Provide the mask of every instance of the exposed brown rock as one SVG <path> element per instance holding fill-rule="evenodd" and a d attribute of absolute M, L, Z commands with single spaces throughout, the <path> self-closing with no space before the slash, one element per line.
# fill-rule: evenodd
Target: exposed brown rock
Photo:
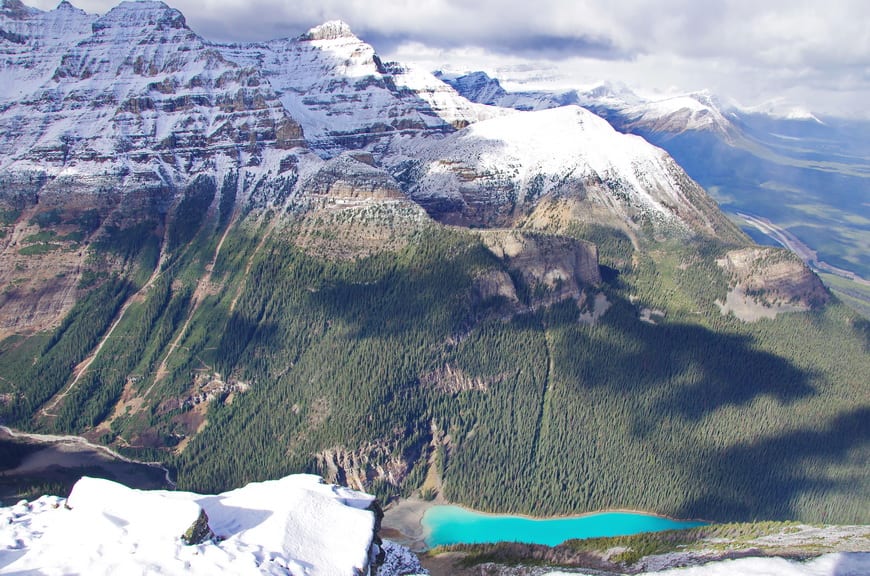
<path fill-rule="evenodd" d="M 818 277 L 793 253 L 784 249 L 768 247 L 749 247 L 728 252 L 717 264 L 731 274 L 732 288 L 725 302 L 719 304 L 724 314 L 732 310 L 740 319 L 752 321 L 762 317 L 774 317 L 778 312 L 799 311 L 817 308 L 828 302 L 831 296 Z"/>
<path fill-rule="evenodd" d="M 533 293 L 542 291 L 546 293 L 547 298 L 555 302 L 568 298 L 580 298 L 582 285 L 599 285 L 601 279 L 598 263 L 598 251 L 594 244 L 565 237 L 526 233 L 515 230 L 500 230 L 481 232 L 481 238 L 494 255 L 506 262 L 509 268 L 516 271 Z"/>
<path fill-rule="evenodd" d="M 424 386 L 433 388 L 441 392 L 449 394 L 454 394 L 465 391 L 480 391 L 484 392 L 488 391 L 489 387 L 501 379 L 500 377 L 491 377 L 487 378 L 475 377 L 470 376 L 460 369 L 454 367 L 449 364 L 445 364 L 444 366 L 430 373 L 423 375 L 420 379 L 420 383 Z"/>
<path fill-rule="evenodd" d="M 315 457 L 318 469 L 327 482 L 341 484 L 357 490 L 370 490 L 373 482 L 377 480 L 396 487 L 400 485 L 411 469 L 411 464 L 402 457 L 394 454 L 397 442 L 376 441 L 366 443 L 355 449 L 338 446 L 318 452 Z"/>

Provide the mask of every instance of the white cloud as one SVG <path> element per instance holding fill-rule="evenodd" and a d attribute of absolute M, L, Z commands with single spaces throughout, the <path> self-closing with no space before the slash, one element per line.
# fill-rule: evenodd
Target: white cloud
<path fill-rule="evenodd" d="M 184 12 L 192 29 L 213 40 L 260 40 L 297 35 L 325 20 L 339 18 L 347 21 L 362 38 L 372 42 L 385 57 L 442 66 L 462 61 L 470 69 L 482 68 L 492 72 L 533 64 L 557 69 L 562 82 L 582 83 L 607 78 L 643 88 L 662 90 L 673 85 L 683 90 L 709 88 L 724 98 L 754 104 L 780 97 L 825 113 L 868 115 L 864 109 L 870 87 L 870 4 L 864 0 L 718 0 L 714 1 L 680 0 L 482 0 L 472 3 L 460 0 L 294 0 L 174 0 L 169 3 Z M 113 0 L 75 0 L 75 5 L 92 12 L 104 13 L 114 5 Z M 57 0 L 29 0 L 41 9 L 52 9 Z"/>

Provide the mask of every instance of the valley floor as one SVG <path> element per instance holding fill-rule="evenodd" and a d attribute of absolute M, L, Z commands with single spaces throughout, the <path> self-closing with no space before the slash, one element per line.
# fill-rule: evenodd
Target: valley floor
<path fill-rule="evenodd" d="M 0 428 L 0 447 L 6 457 L 0 463 L 0 502 L 13 503 L 21 499 L 29 499 L 48 492 L 66 494 L 76 480 L 85 475 L 111 479 L 131 487 L 143 489 L 173 488 L 174 484 L 170 478 L 168 470 L 158 463 L 142 463 L 127 458 L 105 446 L 92 443 L 81 437 L 34 434 L 16 431 L 4 426 Z"/>

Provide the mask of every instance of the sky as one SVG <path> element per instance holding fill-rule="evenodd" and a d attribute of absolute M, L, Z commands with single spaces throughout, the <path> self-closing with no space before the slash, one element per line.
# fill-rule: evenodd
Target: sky
<path fill-rule="evenodd" d="M 249 41 L 298 36 L 313 26 L 331 19 L 345 20 L 360 38 L 373 45 L 382 58 L 420 67 L 457 72 L 483 70 L 503 81 L 506 88 L 529 87 L 576 88 L 607 81 L 626 85 L 642 94 L 668 94 L 708 89 L 726 103 L 782 111 L 795 107 L 827 115 L 870 118 L 870 2 L 864 0 L 555 0 L 243 0 L 171 0 L 167 3 L 183 12 L 191 29 L 213 41 Z M 114 0 L 72 0 L 73 4 L 89 12 L 103 14 L 118 2 Z M 51 10 L 59 0 L 24 0 L 29 5 Z"/>

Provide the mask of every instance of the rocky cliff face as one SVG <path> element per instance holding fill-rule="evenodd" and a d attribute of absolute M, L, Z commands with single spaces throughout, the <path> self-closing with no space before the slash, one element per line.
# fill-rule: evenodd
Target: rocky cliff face
<path fill-rule="evenodd" d="M 159 2 L 123 3 L 99 18 L 86 15 L 64 4 L 51 13 L 30 13 L 18 23 L 17 29 L 29 31 L 27 49 L 16 52 L 17 60 L 3 70 L 7 79 L 19 89 L 17 94 L 6 93 L 0 123 L 2 166 L 7 171 L 45 173 L 54 176 L 114 175 L 122 186 L 129 186 L 131 179 L 172 185 L 184 182 L 186 176 L 216 169 L 220 163 L 258 164 L 265 149 L 285 150 L 305 145 L 300 127 L 289 115 L 258 71 L 230 62 L 187 27 L 182 14 Z M 56 26 L 69 20 L 70 28 L 61 35 Z M 5 41 L 6 50 L 17 50 L 16 43 Z"/>
<path fill-rule="evenodd" d="M 584 288 L 601 284 L 597 250 L 594 244 L 557 236 L 537 235 L 510 230 L 485 232 L 481 236 L 484 242 L 494 255 L 506 262 L 507 266 L 517 277 L 531 297 L 533 305 L 547 304 L 571 298 L 579 301 Z M 500 288 L 496 292 L 503 295 L 504 290 Z"/>
<path fill-rule="evenodd" d="M 730 274 L 733 284 L 732 290 L 723 309 L 734 308 L 733 304 L 742 301 L 746 305 L 754 304 L 761 307 L 755 315 L 767 316 L 786 311 L 806 310 L 823 306 L 830 298 L 830 294 L 816 275 L 793 253 L 781 249 L 764 247 L 752 247 L 729 252 L 716 263 Z M 741 313 L 739 306 L 734 310 L 738 317 L 749 320 L 755 319 L 751 312 Z"/>
<path fill-rule="evenodd" d="M 402 138 L 423 137 L 447 133 L 477 120 L 486 109 L 470 102 L 428 73 L 408 69 L 396 63 L 383 62 L 372 47 L 356 37 L 346 23 L 333 21 L 314 28 L 296 39 L 283 39 L 261 44 L 220 46 L 220 50 L 228 59 L 261 70 L 278 94 L 284 106 L 302 125 L 310 145 L 324 157 L 334 156 L 347 149 L 371 149 L 380 157 Z"/>

